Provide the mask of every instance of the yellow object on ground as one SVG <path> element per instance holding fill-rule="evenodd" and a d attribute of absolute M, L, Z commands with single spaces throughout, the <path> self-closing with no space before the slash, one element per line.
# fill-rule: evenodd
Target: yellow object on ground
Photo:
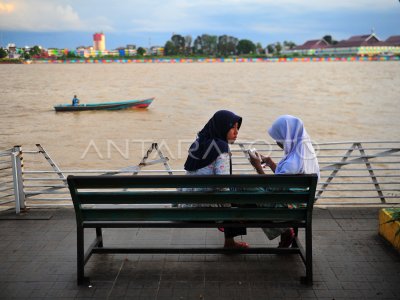
<path fill-rule="evenodd" d="M 393 209 L 381 209 L 379 215 L 379 233 L 388 241 L 399 251 L 400 251 L 400 235 L 399 233 L 396 237 L 396 233 L 400 228 L 400 222 L 398 221 L 387 223 L 386 222 L 392 219 L 392 214 L 393 214 L 395 210 Z"/>

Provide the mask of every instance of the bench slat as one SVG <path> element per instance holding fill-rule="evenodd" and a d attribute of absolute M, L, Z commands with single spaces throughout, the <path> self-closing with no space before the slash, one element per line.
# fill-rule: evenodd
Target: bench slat
<path fill-rule="evenodd" d="M 298 175 L 224 175 L 213 176 L 205 175 L 204 176 L 198 175 L 194 176 L 186 175 L 175 175 L 171 176 L 159 175 L 121 176 L 76 176 L 70 175 L 67 181 L 77 189 L 83 189 L 98 188 L 102 189 L 111 188 L 175 188 L 193 187 L 202 188 L 204 187 L 211 188 L 237 187 L 237 186 L 249 188 L 256 187 L 266 187 L 271 186 L 275 188 L 309 188 L 312 183 L 312 177 L 308 176 Z M 212 176 L 212 181 L 209 180 Z"/>
<path fill-rule="evenodd" d="M 105 228 L 217 228 L 222 226 L 222 224 L 214 221 L 181 221 L 179 222 L 165 221 L 100 221 L 83 221 L 83 228 L 94 228 L 98 227 Z M 253 222 L 246 222 L 246 228 L 277 228 L 277 222 L 263 221 L 255 221 Z M 306 223 L 303 219 L 298 221 L 279 222 L 279 228 L 285 228 L 296 226 L 294 227 L 303 228 L 306 226 Z M 239 221 L 234 223 L 230 222 L 228 223 L 224 223 L 222 227 L 239 227 L 243 228 L 243 223 Z"/>
<path fill-rule="evenodd" d="M 94 248 L 92 253 L 103 253 L 136 254 L 140 253 L 155 254 L 298 254 L 300 249 L 292 248 L 281 248 L 281 249 L 269 247 L 240 248 L 221 248 L 223 247 L 215 248 L 173 248 L 136 248 L 114 247 L 104 247 L 100 248 Z"/>
<path fill-rule="evenodd" d="M 242 208 L 238 209 L 228 208 L 139 208 L 135 209 L 105 208 L 95 208 L 85 209 L 81 209 L 83 220 L 88 221 L 174 221 L 228 221 L 232 220 L 241 221 L 258 221 L 267 220 L 271 221 L 290 220 L 306 220 L 307 209 L 295 209 L 289 210 L 286 208 Z"/>
<path fill-rule="evenodd" d="M 130 192 L 78 192 L 77 196 L 79 203 L 84 204 L 181 204 L 185 203 L 208 204 L 225 204 L 229 203 L 244 204 L 253 204 L 290 203 L 302 203 L 307 204 L 309 197 L 309 191 L 299 192 L 220 192 L 216 193 L 210 192 L 179 192 L 175 191 L 165 192 Z"/>

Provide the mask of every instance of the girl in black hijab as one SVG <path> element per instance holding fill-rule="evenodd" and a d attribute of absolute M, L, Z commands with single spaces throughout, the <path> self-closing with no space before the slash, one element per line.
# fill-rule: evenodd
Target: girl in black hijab
<path fill-rule="evenodd" d="M 196 139 L 189 148 L 189 152 L 184 167 L 188 174 L 193 175 L 213 175 L 232 174 L 232 168 L 230 155 L 229 144 L 233 143 L 236 139 L 243 119 L 230 111 L 225 110 L 221 110 L 216 112 L 199 133 Z M 247 248 L 248 244 L 244 242 L 236 242 L 234 239 L 235 236 L 246 234 L 246 228 L 219 228 L 225 235 L 225 242 L 224 247 L 231 248 Z M 204 190 L 201 187 L 194 190 Z"/>

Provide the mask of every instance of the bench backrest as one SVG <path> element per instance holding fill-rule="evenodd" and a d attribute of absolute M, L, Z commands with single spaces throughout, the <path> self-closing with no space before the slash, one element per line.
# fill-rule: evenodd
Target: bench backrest
<path fill-rule="evenodd" d="M 102 176 L 68 176 L 68 183 L 74 205 L 78 224 L 87 221 L 123 222 L 130 221 L 225 221 L 229 220 L 240 221 L 291 220 L 305 220 L 311 216 L 314 201 L 317 182 L 317 175 L 211 175 L 200 176 L 178 175 Z M 223 205 L 232 203 L 241 205 L 250 203 L 250 207 L 204 207 L 200 208 L 186 207 L 175 207 L 180 204 L 218 204 Z M 187 191 L 191 188 L 210 188 L 210 191 Z M 295 204 L 295 208 L 289 209 L 284 205 L 274 204 Z M 270 206 L 265 209 L 261 206 Z"/>

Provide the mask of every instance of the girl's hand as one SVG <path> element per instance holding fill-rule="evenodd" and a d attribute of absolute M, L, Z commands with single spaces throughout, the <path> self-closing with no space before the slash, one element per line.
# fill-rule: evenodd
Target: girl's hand
<path fill-rule="evenodd" d="M 262 155 L 260 155 L 261 163 L 262 165 L 269 166 L 271 165 L 272 159 L 268 156 L 269 157 Z"/>
<path fill-rule="evenodd" d="M 276 167 L 276 164 L 272 159 L 271 157 L 267 156 L 268 157 L 261 155 L 261 164 L 264 168 L 268 166 L 275 174 Z"/>
<path fill-rule="evenodd" d="M 249 156 L 250 160 L 250 162 L 254 167 L 261 166 L 262 160 L 262 158 L 260 154 L 259 154 L 255 151 L 248 151 Z"/>

